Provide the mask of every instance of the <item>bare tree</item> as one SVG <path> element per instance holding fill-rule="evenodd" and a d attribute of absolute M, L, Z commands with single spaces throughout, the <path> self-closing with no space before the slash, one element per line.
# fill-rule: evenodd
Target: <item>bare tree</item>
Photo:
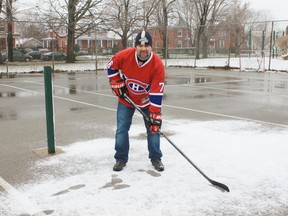
<path fill-rule="evenodd" d="M 20 33 L 21 37 L 24 38 L 34 38 L 40 41 L 44 38 L 48 36 L 46 35 L 50 33 L 47 29 L 47 26 L 45 26 L 46 23 L 38 19 L 42 16 L 41 15 L 37 10 L 24 10 L 24 12 L 21 11 L 21 15 L 20 12 L 16 10 L 15 17 L 16 15 L 15 25 L 17 25 L 17 32 Z"/>
<path fill-rule="evenodd" d="M 0 51 L 0 64 L 3 64 L 4 63 L 2 58 L 2 54 L 1 51 L 2 47 L 0 47 L 1 48 Z M 2 11 L 2 0 L 0 0 L 0 14 Z"/>
<path fill-rule="evenodd" d="M 264 13 L 254 11 L 249 8 L 249 3 L 244 3 L 240 0 L 192 0 L 194 1 L 186 0 L 178 0 L 178 11 L 179 18 L 183 20 L 189 30 L 191 39 L 194 38 L 196 46 L 196 58 L 199 58 L 201 52 L 203 58 L 208 57 L 209 43 L 210 39 L 215 36 L 215 33 L 221 29 L 227 33 L 229 37 L 229 56 L 231 48 L 236 55 L 237 54 L 241 46 L 249 40 L 247 32 L 250 30 L 260 29 L 266 32 L 267 26 L 267 22 L 259 22 L 259 20 L 268 20 Z M 253 41 L 253 44 L 261 43 L 261 39 Z M 197 33 L 193 37 L 193 32 Z M 261 46 L 267 45 L 267 42 Z"/>
<path fill-rule="evenodd" d="M 255 11 L 251 9 L 249 3 L 243 3 L 240 1 L 235 1 L 232 7 L 230 7 L 225 19 L 226 28 L 229 29 L 229 36 L 231 43 L 229 47 L 230 49 L 231 47 L 237 56 L 241 48 L 242 49 L 264 49 L 265 46 L 269 44 L 269 40 L 265 41 L 265 33 L 267 30 L 268 24 L 265 20 L 269 20 L 269 16 L 263 12 L 259 11 Z M 253 37 L 252 32 L 255 31 L 259 33 Z M 253 44 L 251 43 L 253 39 Z"/>
<path fill-rule="evenodd" d="M 41 9 L 45 14 L 44 18 L 45 22 L 49 25 L 49 27 L 57 37 L 63 37 L 63 35 L 60 35 L 57 29 L 65 28 L 66 26 L 67 32 L 67 45 L 67 57 L 66 62 L 71 63 L 75 62 L 75 53 L 74 55 L 75 40 L 82 35 L 94 28 L 95 28 L 95 24 L 101 15 L 101 8 L 100 4 L 103 0 L 50 0 L 46 0 L 49 10 L 45 10 Z"/>
<path fill-rule="evenodd" d="M 69 0 L 68 3 L 68 32 L 67 51 L 67 62 L 71 63 L 75 62 L 74 49 L 75 43 L 75 39 L 76 21 L 77 18 L 76 13 L 76 6 L 78 2 L 78 0 Z"/>
<path fill-rule="evenodd" d="M 207 51 L 209 39 L 213 32 L 213 29 L 215 32 L 215 26 L 222 20 L 229 8 L 235 0 L 194 0 L 195 8 L 196 8 L 197 20 L 197 24 L 196 47 L 196 59 L 200 59 L 200 48 L 204 49 L 203 50 L 203 58 L 207 57 Z"/>
<path fill-rule="evenodd" d="M 13 62 L 13 21 L 12 2 L 14 1 L 10 0 L 8 0 L 6 1 L 6 5 L 7 23 L 7 43 L 8 57 L 8 61 Z"/>
<path fill-rule="evenodd" d="M 157 8 L 161 1 L 162 0 L 144 0 L 143 3 L 143 29 L 147 29 L 148 27 L 151 23 L 151 18 L 155 12 Z"/>
<path fill-rule="evenodd" d="M 90 30 L 94 27 L 94 23 L 91 24 L 91 20 L 88 24 L 83 23 L 79 23 L 81 21 L 89 20 L 89 16 L 95 16 L 96 12 L 90 12 L 102 1 L 100 0 L 88 0 L 84 1 L 76 0 L 69 0 L 68 5 L 68 39 L 67 54 L 67 58 L 66 62 L 70 63 L 75 62 L 75 57 L 74 53 L 75 41 L 76 38 Z M 93 17 L 92 22 L 96 22 L 95 17 Z"/>
<path fill-rule="evenodd" d="M 230 42 L 229 49 L 233 47 L 235 49 L 234 51 L 236 56 L 239 52 L 240 48 L 246 41 L 248 35 L 245 32 L 245 25 L 247 25 L 247 23 L 246 23 L 251 16 L 248 5 L 247 3 L 242 4 L 238 2 L 231 7 L 227 16 L 226 17 L 226 27 L 229 28 L 229 37 L 232 41 Z"/>
<path fill-rule="evenodd" d="M 111 2 L 109 1 L 106 7 L 105 11 L 105 15 L 103 23 L 104 23 L 105 27 L 104 27 L 106 31 L 111 31 L 113 32 L 121 38 L 122 43 L 122 47 L 125 48 L 128 46 L 128 41 L 129 37 L 134 34 L 134 30 L 137 29 L 142 18 L 139 13 L 142 11 L 142 3 L 137 0 L 112 0 Z"/>
<path fill-rule="evenodd" d="M 192 39 L 194 38 L 194 33 L 193 35 L 194 30 L 196 27 L 197 26 L 195 8 L 194 2 L 190 0 L 179 0 L 177 6 L 177 12 L 180 20 L 185 23 L 186 27 L 188 31 L 188 36 L 190 39 L 189 44 L 190 42 L 190 47 L 192 47 L 194 42 Z"/>
<path fill-rule="evenodd" d="M 169 17 L 172 13 L 173 15 L 173 6 L 176 1 L 177 0 L 161 0 L 161 2 L 158 6 L 156 17 L 156 22 L 159 29 L 160 35 L 162 39 L 163 43 L 163 48 L 162 50 L 163 56 L 165 59 L 169 58 L 168 53 L 168 27 Z"/>
<path fill-rule="evenodd" d="M 271 23 L 272 18 L 268 11 L 260 11 L 262 10 L 257 11 L 250 9 L 250 6 L 247 2 L 246 18 L 244 22 L 245 22 L 246 26 L 248 26 L 249 30 L 250 33 L 248 37 L 249 43 L 249 48 L 252 49 L 264 50 L 267 45 L 270 45 L 270 41 L 272 43 L 270 40 L 270 37 L 272 40 L 271 31 L 268 30 Z M 256 32 L 256 35 L 253 34 L 253 32 Z M 271 28 L 270 30 L 272 30 L 272 25 Z M 267 34 L 269 35 L 267 38 Z"/>
<path fill-rule="evenodd" d="M 7 0 L 3 2 L 2 0 L 0 2 L 0 10 L 2 13 L 3 6 L 6 10 L 6 14 L 7 26 L 7 30 L 5 27 L 5 30 L 7 34 L 6 52 L 8 52 L 8 60 L 11 62 L 13 62 L 13 22 L 14 18 L 13 15 L 15 10 L 14 9 L 12 3 L 16 1 L 14 0 Z M 3 62 L 2 60 L 2 56 L 1 58 L 1 62 Z"/>
<path fill-rule="evenodd" d="M 21 37 L 26 38 L 34 38 L 40 41 L 47 36 L 47 32 L 46 28 L 43 27 L 43 23 L 32 22 L 26 23 L 28 22 L 20 22 L 18 25 L 18 30 L 20 31 L 21 35 Z"/>

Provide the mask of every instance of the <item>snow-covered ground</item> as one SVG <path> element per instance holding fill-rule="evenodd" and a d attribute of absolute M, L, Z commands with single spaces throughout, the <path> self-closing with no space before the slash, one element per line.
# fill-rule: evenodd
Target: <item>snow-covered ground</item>
<path fill-rule="evenodd" d="M 167 61 L 163 60 L 163 63 L 167 66 L 188 67 L 194 67 L 195 65 L 200 68 L 213 67 L 224 67 L 228 65 L 228 61 L 227 58 L 210 58 L 206 59 L 202 59 L 195 61 L 195 59 L 168 59 Z M 95 65 L 95 61 L 91 60 L 91 56 L 83 56 L 80 58 L 87 61 L 77 61 L 77 63 L 70 64 L 55 62 L 54 69 L 60 71 L 95 71 L 96 66 Z M 12 64 L 4 65 L 0 65 L 0 73 L 7 73 L 7 71 L 10 73 L 33 72 L 38 72 L 43 71 L 44 65 L 51 66 L 51 62 L 41 63 L 29 62 L 31 63 L 26 63 L 19 65 Z M 284 60 L 280 58 L 274 59 L 272 57 L 270 64 L 270 71 L 288 71 L 288 60 Z M 231 68 L 240 68 L 239 58 L 231 58 L 229 64 Z M 106 69 L 106 64 L 107 66 L 108 59 L 98 59 L 97 68 L 100 69 Z M 248 60 L 252 66 L 259 69 L 257 59 L 252 60 Z M 268 70 L 269 66 L 269 58 L 265 58 L 265 61 L 262 63 L 265 64 L 265 69 Z"/>
<path fill-rule="evenodd" d="M 222 192 L 214 187 L 163 138 L 161 139 L 164 156 L 163 161 L 167 170 L 160 173 L 154 171 L 147 157 L 146 142 L 143 136 L 143 125 L 135 124 L 131 130 L 131 144 L 130 159 L 123 172 L 113 172 L 111 168 L 114 164 L 113 157 L 114 139 L 105 138 L 75 143 L 61 147 L 66 153 L 42 159 L 32 166 L 31 172 L 35 173 L 35 179 L 29 183 L 17 186 L 18 193 L 4 193 L 0 191 L 0 215 L 30 215 L 36 215 L 37 212 L 60 216 L 88 216 L 92 215 L 111 216 L 136 215 L 141 216 L 208 216 L 229 215 L 233 216 L 276 215 L 288 215 L 288 161 L 287 128 L 273 128 L 256 123 L 241 121 L 214 121 L 202 122 L 178 121 L 173 120 L 163 128 L 173 142 L 205 173 L 212 179 L 225 184 L 230 188 L 230 192 Z M 38 175 L 44 170 L 54 170 L 42 175 Z"/>

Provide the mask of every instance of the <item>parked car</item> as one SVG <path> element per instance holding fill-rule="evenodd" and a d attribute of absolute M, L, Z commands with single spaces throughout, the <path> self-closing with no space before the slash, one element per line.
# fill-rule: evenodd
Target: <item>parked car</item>
<path fill-rule="evenodd" d="M 54 60 L 57 61 L 61 61 L 66 60 L 66 56 L 67 57 L 65 53 L 59 52 L 47 52 L 49 53 L 45 53 L 41 55 L 41 60 L 47 61 L 51 61 L 52 59 L 53 54 L 54 56 Z"/>
<path fill-rule="evenodd" d="M 13 61 L 27 61 L 27 62 L 32 60 L 34 58 L 31 55 L 25 54 L 19 51 L 13 51 Z M 7 61 L 8 60 L 8 56 L 6 52 L 2 54 L 2 57 L 3 61 Z"/>
<path fill-rule="evenodd" d="M 27 53 L 27 54 L 33 57 L 33 59 L 41 59 L 41 57 L 42 53 L 39 51 L 33 50 Z"/>

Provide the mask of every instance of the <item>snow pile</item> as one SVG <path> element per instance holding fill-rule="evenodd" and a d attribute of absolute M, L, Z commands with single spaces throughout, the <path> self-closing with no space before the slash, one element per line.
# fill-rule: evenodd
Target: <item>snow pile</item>
<path fill-rule="evenodd" d="M 224 193 L 214 187 L 163 138 L 161 140 L 162 150 L 164 154 L 163 160 L 166 170 L 160 173 L 154 171 L 147 157 L 147 149 L 145 137 L 143 136 L 144 126 L 136 124 L 131 127 L 131 141 L 130 160 L 122 172 L 113 172 L 114 139 L 107 138 L 75 143 L 69 146 L 61 147 L 66 153 L 43 159 L 33 166 L 31 172 L 38 173 L 34 180 L 17 188 L 32 204 L 38 205 L 33 209 L 21 204 L 15 197 L 10 197 L 0 192 L 0 215 L 23 215 L 32 214 L 39 210 L 52 215 L 86 216 L 90 215 L 113 216 L 133 215 L 144 216 L 173 216 L 242 215 L 287 215 L 288 187 L 288 162 L 287 158 L 288 150 L 287 142 L 288 136 L 286 128 L 274 127 L 274 128 L 254 123 L 242 121 L 210 121 L 205 122 L 175 121 L 172 123 L 163 125 L 163 132 L 206 174 L 212 179 L 225 184 L 230 188 L 230 193 Z"/>
<path fill-rule="evenodd" d="M 167 67 L 192 67 L 201 68 L 218 67 L 223 68 L 228 66 L 232 68 L 240 68 L 239 58 L 231 58 L 229 62 L 227 58 L 209 58 L 207 59 L 200 59 L 195 61 L 195 59 L 168 59 L 167 61 L 163 60 L 163 64 L 167 64 Z M 85 59 L 85 61 L 78 61 L 75 63 L 63 63 L 55 62 L 54 70 L 59 71 L 63 71 L 67 72 L 74 71 L 95 71 L 96 65 L 95 60 L 91 60 L 94 56 L 82 56 L 82 59 Z M 19 65 L 7 64 L 9 65 L 0 65 L 0 73 L 11 73 L 34 72 L 42 72 L 45 65 L 53 67 L 52 62 L 42 63 L 29 62 Z M 271 59 L 270 66 L 270 70 L 275 71 L 288 71 L 288 61 L 281 59 Z M 98 59 L 97 64 L 97 68 L 98 70 L 102 69 L 106 69 L 107 64 L 109 59 Z M 265 58 L 265 65 L 266 71 L 269 67 L 269 58 Z M 255 59 L 255 65 L 257 62 Z"/>

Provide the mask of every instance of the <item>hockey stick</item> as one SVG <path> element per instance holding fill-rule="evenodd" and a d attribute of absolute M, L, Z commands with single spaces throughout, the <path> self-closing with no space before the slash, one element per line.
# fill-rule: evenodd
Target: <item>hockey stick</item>
<path fill-rule="evenodd" d="M 211 179 L 192 162 L 184 152 L 180 149 L 160 130 L 159 131 L 159 132 L 174 148 L 198 171 L 204 177 L 214 186 L 224 192 L 225 191 L 229 192 L 230 191 L 228 187 L 226 185 L 219 182 L 215 181 Z M 126 94 L 125 96 L 125 100 L 135 107 L 143 116 L 148 123 L 150 122 L 150 118 L 130 99 Z"/>

